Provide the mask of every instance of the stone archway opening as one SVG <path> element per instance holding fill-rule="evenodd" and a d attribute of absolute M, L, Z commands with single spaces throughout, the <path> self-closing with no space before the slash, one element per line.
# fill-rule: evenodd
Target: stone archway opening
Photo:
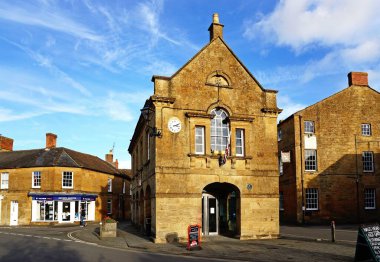
<path fill-rule="evenodd" d="M 235 185 L 228 183 L 220 183 L 216 182 L 205 186 L 202 192 L 202 231 L 204 235 L 222 235 L 232 237 L 236 237 L 240 235 L 240 190 Z"/>

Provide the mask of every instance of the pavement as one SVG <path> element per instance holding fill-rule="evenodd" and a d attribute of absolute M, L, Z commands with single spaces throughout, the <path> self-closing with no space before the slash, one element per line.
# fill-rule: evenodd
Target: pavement
<path fill-rule="evenodd" d="M 235 261 L 354 261 L 357 232 L 358 227 L 355 225 L 350 225 L 341 227 L 337 227 L 336 240 L 335 244 L 331 242 L 331 232 L 328 226 L 311 227 L 309 226 L 281 226 L 281 232 L 282 236 L 278 239 L 258 240 L 241 240 L 220 236 L 204 237 L 201 243 L 202 249 L 189 251 L 186 248 L 186 243 L 176 243 L 156 244 L 150 241 L 150 239 L 142 234 L 129 222 L 118 222 L 117 238 L 105 238 L 101 239 L 99 236 L 99 224 L 91 224 L 82 228 L 78 226 L 76 230 L 72 230 L 68 235 L 72 239 L 94 245 L 98 245 L 110 248 L 134 250 L 140 252 L 152 252 L 156 253 L 177 255 L 189 257 L 217 258 L 222 260 Z"/>

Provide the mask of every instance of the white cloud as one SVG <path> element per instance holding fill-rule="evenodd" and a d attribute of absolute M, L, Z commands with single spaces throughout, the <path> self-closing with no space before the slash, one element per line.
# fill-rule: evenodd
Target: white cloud
<path fill-rule="evenodd" d="M 297 50 L 303 49 L 311 44 L 320 44 L 328 46 L 338 44 L 345 46 L 356 45 L 369 38 L 371 33 L 378 32 L 380 21 L 377 10 L 380 10 L 380 2 L 377 0 L 363 0 L 359 2 L 356 0 L 337 0 L 333 1 L 329 0 L 282 0 L 278 4 L 273 12 L 267 16 L 262 17 L 258 22 L 253 21 L 247 22 L 245 30 L 245 35 L 250 38 L 255 37 L 257 33 L 261 32 L 267 34 L 264 36 L 273 35 L 277 44 L 282 45 L 288 45 Z"/>
<path fill-rule="evenodd" d="M 298 54 L 305 52 L 313 52 L 316 48 L 324 47 L 324 56 L 308 61 L 304 70 L 300 70 L 299 74 L 303 81 L 308 81 L 317 76 L 341 72 L 364 70 L 368 71 L 379 64 L 380 54 L 380 17 L 378 13 L 380 6 L 380 0 L 364 0 L 360 1 L 354 0 L 282 0 L 277 5 L 272 13 L 260 16 L 257 21 L 246 21 L 244 35 L 248 38 L 262 37 L 280 46 L 289 46 Z M 314 58 L 319 54 L 315 51 Z"/>
<path fill-rule="evenodd" d="M 292 101 L 290 97 L 285 95 L 283 95 L 278 97 L 278 107 L 284 110 L 282 112 L 279 116 L 279 120 L 283 120 L 298 111 L 305 108 L 307 106 L 306 105 L 294 102 L 295 101 Z"/>

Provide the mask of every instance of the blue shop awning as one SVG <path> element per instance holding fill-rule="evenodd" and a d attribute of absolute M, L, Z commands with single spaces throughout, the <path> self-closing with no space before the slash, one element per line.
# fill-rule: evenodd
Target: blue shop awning
<path fill-rule="evenodd" d="M 33 200 L 44 200 L 69 201 L 73 201 L 77 200 L 86 201 L 94 201 L 97 197 L 97 195 L 93 194 L 73 193 L 49 193 L 43 192 L 45 193 L 39 192 L 29 192 L 28 196 L 32 197 Z"/>

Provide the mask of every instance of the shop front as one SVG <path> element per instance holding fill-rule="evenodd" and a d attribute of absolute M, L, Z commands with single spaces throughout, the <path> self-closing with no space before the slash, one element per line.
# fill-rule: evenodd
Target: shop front
<path fill-rule="evenodd" d="M 85 221 L 95 221 L 95 201 L 98 195 L 90 194 L 67 194 L 47 193 L 43 194 L 39 193 L 30 193 L 29 196 L 32 197 L 32 222 L 45 222 L 72 223 L 81 220 L 81 216 L 83 216 Z"/>

